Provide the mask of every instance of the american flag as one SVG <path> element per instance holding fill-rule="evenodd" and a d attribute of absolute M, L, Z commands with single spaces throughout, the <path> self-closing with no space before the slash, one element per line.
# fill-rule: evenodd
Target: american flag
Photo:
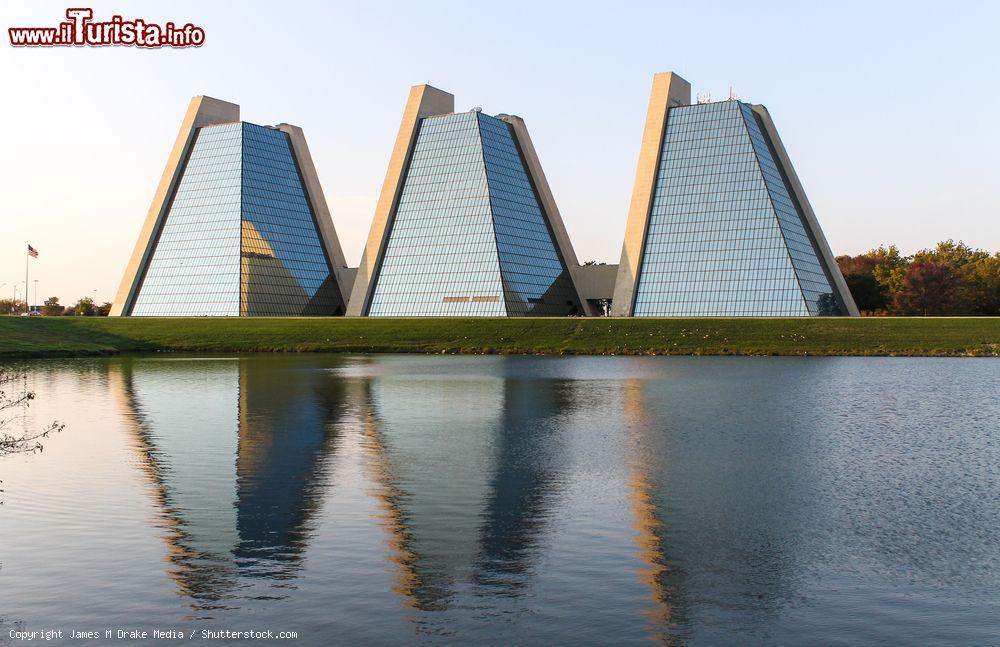
<path fill-rule="evenodd" d="M 39 252 L 29 244 L 27 250 L 28 255 L 32 257 L 36 258 L 39 256 Z"/>

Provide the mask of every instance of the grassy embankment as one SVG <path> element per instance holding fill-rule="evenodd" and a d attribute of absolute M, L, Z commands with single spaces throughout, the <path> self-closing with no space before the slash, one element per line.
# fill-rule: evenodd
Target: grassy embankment
<path fill-rule="evenodd" d="M 0 317 L 0 357 L 43 357 L 166 351 L 213 352 L 318 352 L 369 352 L 571 354 L 837 355 L 972 356 L 1000 356 L 1000 318 L 945 318 L 679 319 L 619 319 L 597 318 L 508 319 L 256 318 L 99 318 L 65 317 L 41 318 Z"/>

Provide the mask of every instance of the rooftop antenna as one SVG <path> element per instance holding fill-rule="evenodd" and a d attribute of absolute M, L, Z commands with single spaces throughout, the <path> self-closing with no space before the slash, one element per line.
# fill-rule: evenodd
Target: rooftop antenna
<path fill-rule="evenodd" d="M 477 107 L 473 107 L 472 110 L 474 112 L 482 112 L 482 107 L 476 106 Z"/>
<path fill-rule="evenodd" d="M 731 101 L 738 101 L 739 99 L 738 95 L 736 94 L 733 86 L 730 86 L 729 91 L 729 95 L 728 100 Z"/>
<path fill-rule="evenodd" d="M 711 103 L 712 101 L 710 93 L 697 93 L 697 103 L 702 104 Z"/>

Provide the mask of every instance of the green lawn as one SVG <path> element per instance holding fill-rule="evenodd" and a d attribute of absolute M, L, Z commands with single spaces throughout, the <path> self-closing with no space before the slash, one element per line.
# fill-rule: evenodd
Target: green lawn
<path fill-rule="evenodd" d="M 285 351 L 558 354 L 879 355 L 958 356 L 1000 356 L 1000 318 L 814 318 L 792 319 L 682 318 L 671 319 L 549 318 L 544 319 L 414 318 L 98 318 L 67 317 L 39 318 L 0 317 L 0 357 L 39 357 L 162 351 Z"/>

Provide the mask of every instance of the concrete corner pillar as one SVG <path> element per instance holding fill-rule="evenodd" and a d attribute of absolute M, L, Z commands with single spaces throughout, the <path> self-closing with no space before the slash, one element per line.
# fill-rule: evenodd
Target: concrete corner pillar
<path fill-rule="evenodd" d="M 153 247 L 165 216 L 170 206 L 172 197 L 180 178 L 197 129 L 204 126 L 240 122 L 240 105 L 204 96 L 196 96 L 191 100 L 153 199 L 109 314 L 113 316 L 129 315 L 144 272 L 151 257 Z"/>
<path fill-rule="evenodd" d="M 416 139 L 421 119 L 436 115 L 450 114 L 454 112 L 454 95 L 428 85 L 418 85 L 411 88 L 374 215 L 368 238 L 354 282 L 347 308 L 347 316 L 366 316 L 377 269 L 385 249 L 386 239 L 402 189 L 406 172 Z"/>
<path fill-rule="evenodd" d="M 691 104 L 691 88 L 688 82 L 671 71 L 654 75 L 627 222 L 612 304 L 612 316 L 632 316 L 639 273 L 666 126 L 669 108 Z"/>

